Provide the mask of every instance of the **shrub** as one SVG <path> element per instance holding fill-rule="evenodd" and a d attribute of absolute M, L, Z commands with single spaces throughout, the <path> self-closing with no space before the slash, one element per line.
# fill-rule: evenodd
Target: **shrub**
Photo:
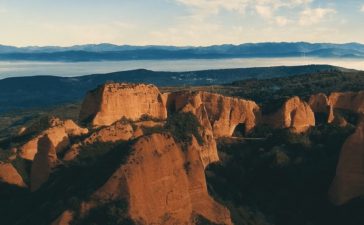
<path fill-rule="evenodd" d="M 178 142 L 186 144 L 186 143 L 190 143 L 192 140 L 192 135 L 193 135 L 201 146 L 203 143 L 203 139 L 199 132 L 199 129 L 203 129 L 202 128 L 197 119 L 192 113 L 188 112 L 189 113 L 179 113 L 173 114 L 168 118 L 165 126 L 166 130 L 170 132 Z"/>

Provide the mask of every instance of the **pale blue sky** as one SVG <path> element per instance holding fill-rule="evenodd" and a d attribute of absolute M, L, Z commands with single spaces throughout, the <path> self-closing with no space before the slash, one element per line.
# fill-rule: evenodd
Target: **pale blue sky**
<path fill-rule="evenodd" d="M 21 46 L 36 45 L 58 45 L 65 46 L 90 43 L 106 43 L 140 45 L 176 45 L 180 46 L 191 45 L 236 44 L 248 42 L 285 41 L 334 42 L 338 43 L 349 42 L 359 42 L 364 43 L 364 0 L 0 0 L 0 44 Z"/>

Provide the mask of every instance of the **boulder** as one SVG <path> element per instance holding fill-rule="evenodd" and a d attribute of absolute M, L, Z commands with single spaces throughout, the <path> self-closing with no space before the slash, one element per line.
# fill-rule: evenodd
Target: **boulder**
<path fill-rule="evenodd" d="M 97 126 L 110 125 L 124 117 L 131 120 L 137 120 L 144 116 L 147 116 L 164 120 L 167 118 L 167 111 L 162 96 L 157 87 L 153 85 L 117 83 L 107 83 L 88 93 L 82 105 L 79 117 L 81 122 L 89 123 L 93 126 Z"/>
<path fill-rule="evenodd" d="M 337 205 L 342 205 L 353 199 L 364 195 L 364 122 L 361 122 L 358 126 L 354 134 L 351 135 L 345 142 L 342 148 L 337 167 L 336 171 L 336 175 L 331 185 L 329 192 L 329 197 L 332 202 Z"/>

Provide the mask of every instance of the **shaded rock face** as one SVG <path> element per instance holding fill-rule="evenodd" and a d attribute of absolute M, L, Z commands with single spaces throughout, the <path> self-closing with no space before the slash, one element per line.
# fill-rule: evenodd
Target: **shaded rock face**
<path fill-rule="evenodd" d="M 275 128 L 288 128 L 295 133 L 299 133 L 306 132 L 310 127 L 315 126 L 315 117 L 314 113 L 308 103 L 304 102 L 298 97 L 293 97 L 285 102 L 282 108 L 277 112 L 272 115 L 269 115 L 264 118 L 264 122 L 269 125 Z"/>
<path fill-rule="evenodd" d="M 318 93 L 320 94 L 312 95 L 309 100 L 309 104 L 313 112 L 316 113 L 324 115 L 327 118 L 324 118 L 326 123 L 327 122 L 329 123 L 333 122 L 334 118 L 333 111 L 330 106 L 328 97 L 324 94 L 322 93 Z"/>
<path fill-rule="evenodd" d="M 12 185 L 14 185 L 20 187 L 26 187 L 28 186 L 24 183 L 23 179 L 18 172 L 11 163 L 1 163 L 0 161 L 0 182 L 6 183 Z"/>
<path fill-rule="evenodd" d="M 329 192 L 329 196 L 331 201 L 335 204 L 340 205 L 344 204 L 353 199 L 364 195 L 364 120 L 358 126 L 354 134 L 349 137 L 345 142 L 342 148 L 340 156 L 338 165 L 337 166 L 336 175 L 331 185 Z"/>
<path fill-rule="evenodd" d="M 309 103 L 312 109 L 316 113 L 323 113 L 327 114 L 327 123 L 334 123 L 340 126 L 344 126 L 348 123 L 342 119 L 344 118 L 337 118 L 337 115 L 335 115 L 335 110 L 346 110 L 353 113 L 359 114 L 364 113 L 364 91 L 354 93 L 356 92 L 337 92 L 331 93 L 329 97 L 322 93 L 311 96 Z"/>
<path fill-rule="evenodd" d="M 333 93 L 329 96 L 328 101 L 329 99 L 329 104 L 332 108 L 333 109 L 342 109 L 350 111 L 354 113 L 364 113 L 364 91 L 363 91 L 355 93 L 356 92 L 350 92 L 338 93 L 340 92 Z"/>
<path fill-rule="evenodd" d="M 152 134 L 152 135 L 140 138 L 133 146 L 133 151 L 126 163 L 119 168 L 104 185 L 92 197 L 104 201 L 108 201 L 122 198 L 126 198 L 129 203 L 129 213 L 131 218 L 144 224 L 193 224 L 192 219 L 194 214 L 201 215 L 213 222 L 220 224 L 232 224 L 228 210 L 216 202 L 208 195 L 206 182 L 204 172 L 204 167 L 200 158 L 197 141 L 193 140 L 187 152 L 184 152 L 169 134 Z"/>
<path fill-rule="evenodd" d="M 162 95 L 156 86 L 141 84 L 135 85 L 123 83 L 112 83 L 101 86 L 95 90 L 88 93 L 83 103 L 79 117 L 81 122 L 88 122 L 95 126 L 110 125 L 124 117 L 133 120 L 137 120 L 146 115 L 154 118 L 163 119 L 167 119 L 167 111 L 163 101 Z"/>
<path fill-rule="evenodd" d="M 82 128 L 80 127 L 71 120 L 62 121 L 57 118 L 53 118 L 50 122 L 50 127 L 44 130 L 39 132 L 40 133 L 27 142 L 19 148 L 20 152 L 19 153 L 20 157 L 29 160 L 33 160 L 38 148 L 38 143 L 39 139 L 45 135 L 47 135 L 50 140 L 55 148 L 57 153 L 62 151 L 66 149 L 69 145 L 69 138 L 73 136 L 79 136 L 88 133 L 88 129 Z"/>
<path fill-rule="evenodd" d="M 45 135 L 39 139 L 37 144 L 38 148 L 38 150 L 34 158 L 31 169 L 31 174 L 30 178 L 31 182 L 31 191 L 35 191 L 41 187 L 41 185 L 47 181 L 51 172 L 52 168 L 56 166 L 58 161 L 56 153 L 56 150 L 53 144 L 48 135 Z"/>

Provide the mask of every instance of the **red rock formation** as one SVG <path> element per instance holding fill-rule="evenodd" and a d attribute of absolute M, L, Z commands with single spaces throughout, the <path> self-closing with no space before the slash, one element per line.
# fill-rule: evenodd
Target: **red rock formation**
<path fill-rule="evenodd" d="M 346 92 L 342 93 L 336 92 L 332 93 L 329 97 L 329 104 L 332 108 L 333 109 L 341 109 L 348 110 L 354 113 L 364 113 L 364 91 L 363 91 L 355 93 L 356 92 Z"/>
<path fill-rule="evenodd" d="M 324 94 L 322 93 L 318 93 L 320 94 L 313 95 L 310 97 L 309 104 L 314 113 L 320 113 L 327 114 L 327 122 L 330 123 L 334 121 L 334 116 L 333 111 L 330 106 L 328 97 Z"/>
<path fill-rule="evenodd" d="M 6 183 L 8 184 L 15 185 L 21 187 L 26 187 L 28 186 L 24 183 L 23 179 L 18 172 L 11 163 L 4 163 L 0 162 L 0 182 Z"/>
<path fill-rule="evenodd" d="M 53 144 L 48 135 L 45 135 L 39 139 L 38 142 L 37 147 L 38 145 L 38 150 L 34 158 L 31 169 L 31 177 L 30 175 L 31 183 L 31 191 L 34 191 L 40 188 L 42 184 L 46 182 L 48 179 L 52 169 L 57 163 L 58 162 L 56 152 L 56 150 Z"/>
<path fill-rule="evenodd" d="M 359 124 L 354 134 L 349 137 L 345 142 L 342 148 L 339 160 L 337 167 L 336 174 L 330 189 L 329 194 L 330 199 L 334 204 L 341 205 L 353 199 L 364 195 L 364 121 Z"/>
<path fill-rule="evenodd" d="M 337 92 L 331 93 L 329 97 L 321 93 L 316 95 L 311 96 L 309 103 L 312 109 L 316 113 L 326 113 L 328 116 L 327 123 L 335 123 L 340 126 L 344 126 L 348 123 L 342 118 L 337 118 L 335 114 L 335 110 L 345 110 L 349 111 L 353 113 L 364 113 L 364 91 L 359 92 Z"/>
<path fill-rule="evenodd" d="M 232 136 L 235 129 L 239 124 L 245 124 L 245 132 L 248 133 L 259 123 L 260 117 L 260 107 L 254 102 L 236 98 L 228 97 L 222 95 L 205 92 L 176 92 L 169 95 L 166 102 L 168 107 L 177 111 L 189 104 L 195 107 L 203 104 L 205 112 L 206 111 L 208 120 L 211 124 L 204 123 L 203 126 L 207 127 L 211 126 L 215 138 L 230 136 Z"/>
<path fill-rule="evenodd" d="M 232 224 L 228 210 L 216 202 L 208 195 L 204 172 L 204 167 L 199 155 L 199 148 L 197 142 L 194 140 L 187 152 L 184 152 L 171 136 L 166 134 L 153 134 L 153 135 L 140 138 L 133 147 L 133 151 L 126 163 L 119 168 L 104 185 L 92 197 L 104 201 L 108 201 L 122 198 L 126 198 L 129 203 L 129 209 L 130 217 L 137 221 L 141 221 L 147 224 L 192 224 L 191 219 L 194 214 L 201 215 L 213 222 L 221 224 Z"/>
<path fill-rule="evenodd" d="M 44 130 L 38 132 L 38 134 L 19 148 L 20 152 L 20 157 L 25 158 L 23 159 L 33 160 L 36 153 L 37 149 L 38 140 L 45 135 L 47 135 L 55 148 L 57 153 L 62 151 L 66 149 L 69 145 L 69 138 L 73 136 L 77 136 L 89 133 L 88 130 L 89 129 L 81 128 L 77 125 L 71 120 L 62 121 L 57 118 L 53 118 L 49 121 L 50 127 Z"/>
<path fill-rule="evenodd" d="M 201 96 L 202 101 L 205 106 L 211 124 L 214 132 L 214 136 L 216 137 L 232 136 L 235 129 L 239 124 L 245 124 L 245 132 L 250 133 L 259 121 L 260 117 L 260 109 L 258 105 L 254 102 L 236 98 L 227 97 L 222 95 L 203 92 L 202 91 Z"/>
<path fill-rule="evenodd" d="M 124 117 L 133 120 L 138 120 L 144 115 L 160 119 L 167 119 L 167 111 L 163 101 L 162 96 L 157 87 L 152 85 L 138 84 L 138 85 L 122 83 L 108 83 L 88 93 L 83 103 L 79 117 L 81 122 L 89 122 L 94 126 L 110 125 Z"/>
<path fill-rule="evenodd" d="M 303 101 L 298 97 L 293 97 L 285 102 L 282 108 L 277 112 L 272 115 L 266 116 L 264 119 L 265 123 L 269 124 L 275 128 L 289 128 L 293 132 L 297 133 L 301 133 L 307 131 L 310 127 L 315 126 L 315 117 L 313 112 L 311 108 L 307 103 Z"/>

